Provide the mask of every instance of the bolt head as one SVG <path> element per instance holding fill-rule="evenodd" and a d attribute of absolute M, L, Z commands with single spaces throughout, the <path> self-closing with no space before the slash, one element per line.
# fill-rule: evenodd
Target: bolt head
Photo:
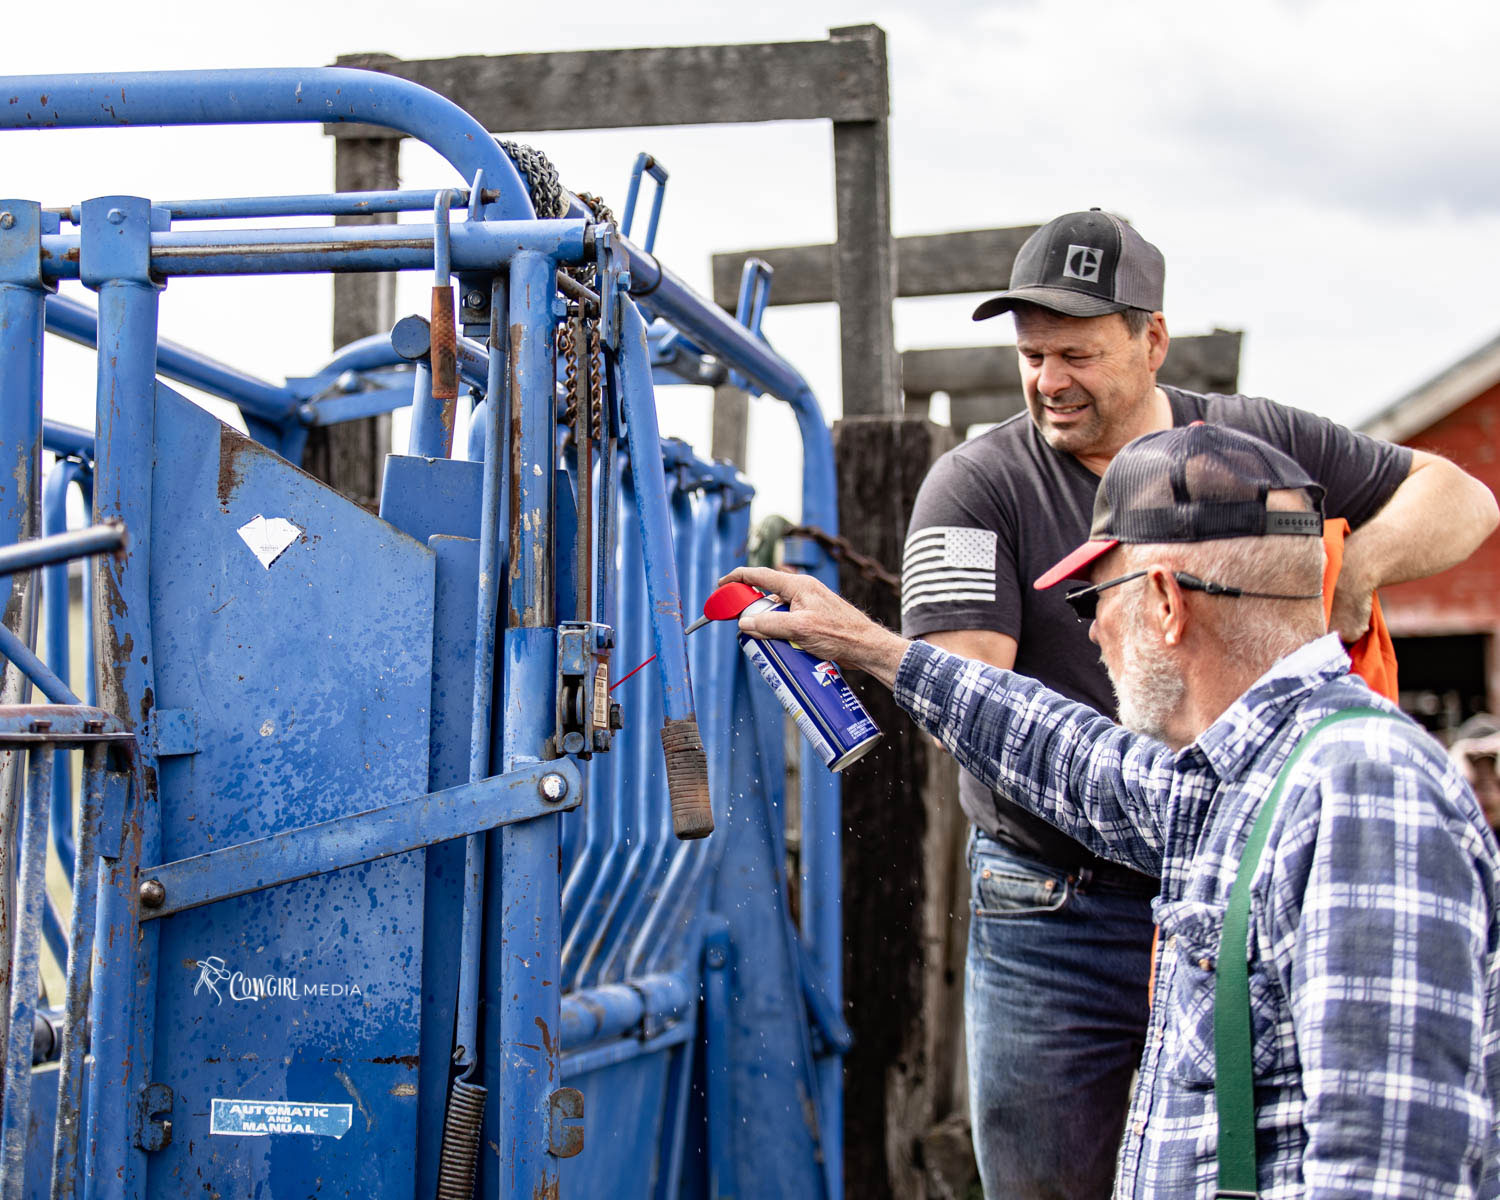
<path fill-rule="evenodd" d="M 116 225 L 122 224 L 126 218 L 125 214 L 122 209 L 112 208 L 106 214 L 106 220 L 110 223 Z"/>
<path fill-rule="evenodd" d="M 543 775 L 538 784 L 538 790 L 542 799 L 549 803 L 556 803 L 566 798 L 568 794 L 568 780 L 560 774 L 554 773 L 548 773 Z"/>
<path fill-rule="evenodd" d="M 8 211 L 0 212 L 0 229 L 11 229 L 15 224 L 15 218 L 14 214 Z"/>
<path fill-rule="evenodd" d="M 148 908 L 159 908 L 165 901 L 166 895 L 164 886 L 158 880 L 150 879 L 141 883 L 139 890 L 139 897 L 141 905 Z"/>
<path fill-rule="evenodd" d="M 483 307 L 484 303 L 484 294 L 477 289 L 468 291 L 464 296 L 463 301 L 464 307 L 471 309 L 479 309 Z"/>

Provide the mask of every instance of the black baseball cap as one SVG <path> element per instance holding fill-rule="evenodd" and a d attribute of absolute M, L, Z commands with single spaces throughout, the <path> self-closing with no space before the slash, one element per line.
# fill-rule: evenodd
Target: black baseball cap
<path fill-rule="evenodd" d="M 1013 265 L 1009 290 L 982 302 L 972 314 L 976 322 L 1010 311 L 1018 302 L 1034 304 L 1073 317 L 1095 317 L 1134 308 L 1154 312 L 1162 310 L 1165 269 L 1163 254 L 1120 218 L 1097 208 L 1061 215 L 1040 228 L 1022 245 Z"/>
<path fill-rule="evenodd" d="M 1120 543 L 1157 544 L 1272 535 L 1323 536 L 1322 500 L 1325 492 L 1294 460 L 1251 435 L 1221 426 L 1197 423 L 1141 436 L 1127 444 L 1112 460 L 1097 489 L 1089 539 L 1038 578 L 1032 586 L 1041 591 L 1066 579 L 1081 577 L 1089 565 Z M 1315 511 L 1280 511 L 1266 508 L 1269 492 L 1290 489 L 1307 489 L 1315 506 Z"/>

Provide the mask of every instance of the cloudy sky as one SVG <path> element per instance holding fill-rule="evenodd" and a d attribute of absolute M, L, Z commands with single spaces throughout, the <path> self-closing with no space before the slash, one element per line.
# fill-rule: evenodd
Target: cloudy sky
<path fill-rule="evenodd" d="M 1126 215 L 1167 254 L 1169 325 L 1180 334 L 1225 327 L 1245 331 L 1242 388 L 1351 422 L 1367 417 L 1498 331 L 1500 312 L 1491 280 L 1500 256 L 1500 74 L 1494 70 L 1500 9 L 1445 0 L 1416 5 L 1245 0 L 1232 8 L 1171 0 L 1147 6 L 1080 0 L 905 4 L 764 0 L 756 5 L 661 3 L 597 6 L 557 18 L 561 6 L 495 5 L 480 19 L 473 4 L 264 0 L 225 23 L 178 9 L 148 21 L 92 0 L 70 7 L 61 40 L 57 8 L 11 5 L 0 60 L 4 73 L 319 65 L 347 52 L 380 50 L 406 57 L 708 42 L 822 39 L 830 26 L 875 22 L 887 31 L 891 71 L 893 223 L 898 235 L 1039 222 L 1065 210 L 1100 205 Z M 672 171 L 658 251 L 705 292 L 713 251 L 833 239 L 831 129 L 822 123 L 535 135 L 573 189 L 596 191 L 619 206 L 635 152 L 650 149 Z M 54 205 L 112 191 L 168 198 L 323 190 L 332 184 L 332 146 L 316 127 L 271 129 L 5 133 L 0 191 Z M 162 333 L 273 379 L 314 371 L 327 353 L 331 288 L 325 278 L 174 282 L 163 295 Z M 772 310 L 766 329 L 838 415 L 837 314 L 828 306 Z M 899 301 L 896 332 L 901 348 L 1009 340 L 1003 322 L 969 323 L 973 297 Z M 780 508 L 795 502 L 795 473 L 779 454 L 792 425 L 769 401 L 756 405 L 750 469 Z M 80 351 L 49 348 L 49 413 L 88 423 L 92 367 Z M 663 400 L 664 425 L 707 448 L 706 398 L 689 392 Z M 418 147 L 403 156 L 404 182 L 433 187 L 453 181 L 444 166 Z M 421 309 L 423 279 L 402 289 L 404 309 Z"/>

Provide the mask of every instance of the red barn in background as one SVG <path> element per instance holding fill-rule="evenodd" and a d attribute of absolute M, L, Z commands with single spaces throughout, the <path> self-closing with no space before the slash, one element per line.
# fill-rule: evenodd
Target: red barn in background
<path fill-rule="evenodd" d="M 1474 713 L 1500 708 L 1500 549 L 1500 537 L 1490 537 L 1465 564 L 1435 576 L 1381 590 L 1381 603 L 1396 642 L 1402 706 L 1437 732 L 1452 728 Z M 1500 340 L 1498 336 L 1400 399 L 1363 425 L 1366 433 L 1447 457 L 1500 493 Z M 1442 513 L 1433 513 L 1434 525 L 1443 519 Z"/>

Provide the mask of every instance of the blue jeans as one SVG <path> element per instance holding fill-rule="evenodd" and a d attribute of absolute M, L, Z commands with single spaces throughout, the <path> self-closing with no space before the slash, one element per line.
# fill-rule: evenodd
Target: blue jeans
<path fill-rule="evenodd" d="M 971 1118 L 979 1170 L 988 1200 L 1088 1200 L 1110 1196 L 1133 1075 L 1143 1050 L 1148 1014 L 1147 986 L 1153 925 L 1149 898 L 1072 877 L 976 832 L 969 843 L 972 912 L 964 989 Z"/>

